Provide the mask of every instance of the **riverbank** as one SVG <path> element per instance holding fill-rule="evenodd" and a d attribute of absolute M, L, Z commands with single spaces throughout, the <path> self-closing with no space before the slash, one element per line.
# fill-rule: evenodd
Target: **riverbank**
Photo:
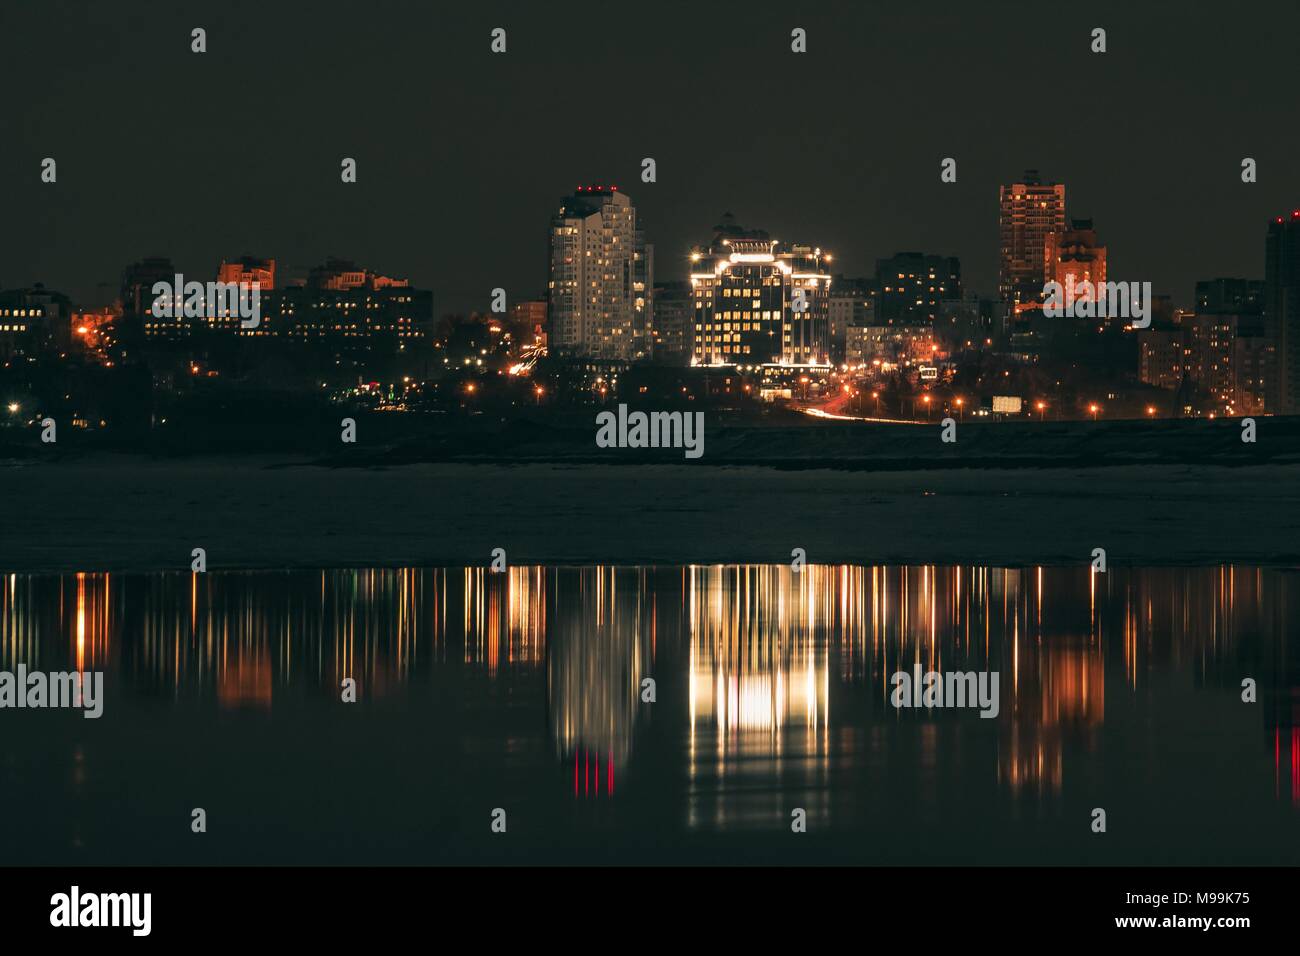
<path fill-rule="evenodd" d="M 52 462 L 29 459 L 0 466 L 6 513 L 0 525 L 0 572 L 189 570 L 192 548 L 205 548 L 209 569 L 487 564 L 493 548 L 505 548 L 509 563 L 583 564 L 784 563 L 801 547 L 811 563 L 965 563 L 1018 566 L 1087 563 L 1093 548 L 1104 547 L 1112 565 L 1300 564 L 1300 463 L 1236 464 L 1135 464 L 1051 467 L 846 469 L 799 462 L 797 466 L 524 462 L 513 464 L 447 461 L 337 467 L 300 455 L 162 459 L 96 453 Z"/>

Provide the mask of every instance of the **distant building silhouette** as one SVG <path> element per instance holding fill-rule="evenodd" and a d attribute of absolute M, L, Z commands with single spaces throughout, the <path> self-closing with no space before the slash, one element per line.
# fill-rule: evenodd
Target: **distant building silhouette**
<path fill-rule="evenodd" d="M 409 280 L 387 277 L 357 266 L 352 261 L 330 257 L 325 263 L 310 270 L 306 284 L 308 288 L 336 291 L 359 289 L 375 289 L 405 288 L 409 287 Z"/>
<path fill-rule="evenodd" d="M 1261 315 L 1263 311 L 1265 290 L 1265 283 L 1261 280 L 1219 277 L 1214 279 L 1198 281 L 1195 286 L 1196 312 L 1201 315 L 1218 314 Z"/>
<path fill-rule="evenodd" d="M 244 256 L 234 261 L 223 260 L 218 270 L 217 280 L 224 283 L 235 283 L 256 284 L 263 293 L 275 289 L 276 260 L 259 258 L 250 256 Z"/>
<path fill-rule="evenodd" d="M 653 301 L 652 357 L 657 361 L 674 364 L 687 365 L 691 354 L 693 307 L 690 282 L 686 281 L 655 283 Z"/>
<path fill-rule="evenodd" d="M 1266 241 L 1264 312 L 1266 333 L 1273 343 L 1276 356 L 1276 371 L 1268 388 L 1270 411 L 1281 414 L 1300 414 L 1300 209 L 1278 217 L 1269 224 Z"/>
<path fill-rule="evenodd" d="M 149 314 L 156 298 L 152 290 L 157 282 L 173 283 L 177 272 L 169 257 L 149 257 L 127 266 L 123 271 L 120 284 L 119 299 L 123 316 L 139 319 Z"/>

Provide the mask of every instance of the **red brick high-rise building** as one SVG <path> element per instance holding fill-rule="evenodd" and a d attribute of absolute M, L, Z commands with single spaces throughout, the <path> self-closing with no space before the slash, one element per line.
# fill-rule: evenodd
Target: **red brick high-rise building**
<path fill-rule="evenodd" d="M 1027 170 L 1022 181 L 1000 186 L 999 220 L 1000 256 L 999 279 L 999 295 L 1002 301 L 1012 304 L 1015 313 L 1040 308 L 1044 283 L 1048 280 L 1045 270 L 1046 248 L 1049 236 L 1065 229 L 1065 185 L 1055 183 L 1043 183 L 1036 170 Z"/>

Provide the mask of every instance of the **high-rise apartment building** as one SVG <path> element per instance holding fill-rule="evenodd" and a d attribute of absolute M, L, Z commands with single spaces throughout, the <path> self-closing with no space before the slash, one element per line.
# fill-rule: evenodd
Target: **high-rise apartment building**
<path fill-rule="evenodd" d="M 1184 330 L 1180 327 L 1154 327 L 1138 331 L 1139 349 L 1139 378 L 1143 383 L 1171 391 L 1178 389 L 1187 375 L 1187 360 Z"/>
<path fill-rule="evenodd" d="M 1271 341 L 1261 333 L 1259 314 L 1229 311 L 1235 305 L 1250 305 L 1236 296 L 1201 295 L 1212 289 L 1246 288 L 1248 280 L 1220 279 L 1197 283 L 1199 307 L 1197 311 L 1175 310 L 1171 319 L 1154 322 L 1151 328 L 1139 330 L 1139 378 L 1145 383 L 1176 392 L 1190 386 L 1203 394 L 1199 401 L 1182 409 L 1183 414 L 1249 415 L 1266 410 L 1266 386 L 1273 376 L 1273 349 Z"/>
<path fill-rule="evenodd" d="M 1234 364 L 1236 379 L 1236 413 L 1243 415 L 1256 415 L 1268 410 L 1268 386 L 1274 375 L 1276 366 L 1275 349 L 1271 339 L 1263 335 L 1239 335 L 1235 344 Z"/>
<path fill-rule="evenodd" d="M 651 294 L 653 287 L 653 253 L 638 228 L 636 211 L 629 197 L 614 186 L 581 186 L 574 194 L 565 198 L 551 222 L 548 297 L 549 346 L 555 353 L 627 361 L 645 358 L 649 351 L 648 335 L 651 318 Z"/>
<path fill-rule="evenodd" d="M 1269 225 L 1266 240 L 1264 311 L 1265 333 L 1273 344 L 1276 369 L 1271 384 L 1266 387 L 1269 410 L 1277 414 L 1300 414 L 1300 209 L 1285 216 L 1278 216 Z"/>
<path fill-rule="evenodd" d="M 1045 273 L 1046 249 L 1049 235 L 1065 229 L 1065 184 L 1043 183 L 1036 169 L 1025 172 L 1023 181 L 1000 186 L 999 219 L 1000 257 L 999 280 L 999 296 L 1013 307 L 1013 314 L 1039 308 L 1042 300 L 1043 287 L 1048 278 Z"/>
<path fill-rule="evenodd" d="M 1210 394 L 1210 411 L 1218 414 L 1235 414 L 1238 406 L 1236 368 L 1239 316 L 1224 314 L 1191 314 L 1179 316 L 1179 324 L 1183 327 L 1186 360 L 1185 369 L 1188 378 Z"/>
<path fill-rule="evenodd" d="M 780 243 L 765 232 L 741 230 L 728 213 L 709 247 L 691 252 L 690 278 L 694 305 L 692 365 L 828 365 L 830 360 L 829 297 L 831 281 L 830 255 L 810 246 Z"/>
<path fill-rule="evenodd" d="M 1221 277 L 1216 279 L 1197 281 L 1195 288 L 1197 322 L 1213 335 L 1201 334 L 1200 339 L 1217 347 L 1217 353 L 1202 359 L 1203 371 L 1212 373 L 1225 365 L 1231 369 L 1231 401 L 1219 405 L 1230 414 L 1252 415 L 1267 411 L 1267 387 L 1276 374 L 1276 353 L 1272 341 L 1265 333 L 1264 311 L 1265 285 L 1261 280 Z M 1212 381 L 1202 381 L 1215 397 L 1223 398 L 1221 388 Z"/>

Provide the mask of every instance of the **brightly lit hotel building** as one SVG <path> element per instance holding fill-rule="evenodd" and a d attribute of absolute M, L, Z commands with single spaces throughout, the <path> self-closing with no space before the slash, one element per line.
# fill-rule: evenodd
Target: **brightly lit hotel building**
<path fill-rule="evenodd" d="M 830 255 L 812 247 L 782 244 L 760 231 L 744 231 L 735 227 L 729 216 L 717 230 L 712 245 L 691 253 L 690 279 L 693 310 L 692 365 L 754 365 L 823 366 L 829 363 L 830 339 L 829 302 L 831 278 L 829 270 Z"/>

